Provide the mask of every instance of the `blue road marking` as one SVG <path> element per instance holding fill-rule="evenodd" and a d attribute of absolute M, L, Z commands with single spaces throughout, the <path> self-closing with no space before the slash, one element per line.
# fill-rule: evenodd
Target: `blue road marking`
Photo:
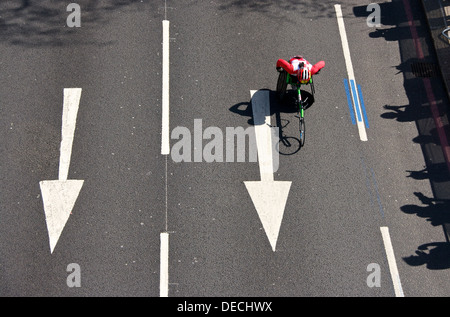
<path fill-rule="evenodd" d="M 350 80 L 350 82 L 353 94 L 353 98 L 355 103 L 355 106 L 357 114 L 358 122 L 362 122 L 362 118 L 359 106 L 359 102 L 357 93 L 356 91 L 355 82 L 354 80 Z"/>
<path fill-rule="evenodd" d="M 364 118 L 366 127 L 369 128 L 368 118 L 367 115 L 366 111 L 363 97 L 362 92 L 361 86 L 360 85 L 356 85 L 358 86 L 358 90 L 361 106 L 363 113 Z"/>
<path fill-rule="evenodd" d="M 354 113 L 353 109 L 351 96 L 349 87 L 348 80 L 346 79 L 344 79 L 344 83 L 347 96 L 348 105 L 352 122 L 352 124 L 356 124 Z"/>

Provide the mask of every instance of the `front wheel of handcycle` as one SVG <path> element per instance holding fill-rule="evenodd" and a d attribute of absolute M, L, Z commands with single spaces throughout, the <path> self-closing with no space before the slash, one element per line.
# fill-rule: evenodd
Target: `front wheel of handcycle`
<path fill-rule="evenodd" d="M 299 132 L 300 140 L 299 138 L 300 143 L 300 147 L 303 147 L 305 142 L 305 123 L 304 118 L 300 118 L 299 121 Z"/>
<path fill-rule="evenodd" d="M 277 93 L 279 100 L 282 100 L 284 97 L 286 93 L 287 85 L 287 79 L 288 73 L 284 70 L 280 72 L 279 75 L 277 83 Z"/>

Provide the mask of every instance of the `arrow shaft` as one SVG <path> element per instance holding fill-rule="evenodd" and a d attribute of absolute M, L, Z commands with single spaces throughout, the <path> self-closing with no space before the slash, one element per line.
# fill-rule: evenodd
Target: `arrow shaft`
<path fill-rule="evenodd" d="M 77 116 L 81 94 L 82 88 L 65 88 L 64 91 L 63 114 L 62 117 L 62 137 L 60 149 L 59 173 L 58 180 L 67 180 L 69 170 L 72 148 L 75 130 Z"/>
<path fill-rule="evenodd" d="M 256 90 L 251 90 L 253 118 L 254 122 L 255 134 L 257 144 L 258 160 L 260 171 L 261 181 L 274 181 L 274 153 L 273 149 L 274 145 L 273 141 L 273 137 L 276 137 L 276 129 L 271 128 L 270 104 L 269 91 L 260 91 L 255 96 Z"/>
<path fill-rule="evenodd" d="M 272 154 L 272 149 L 271 134 L 270 128 L 266 125 L 262 125 L 258 126 L 255 126 L 255 134 L 257 142 L 258 160 L 260 172 L 261 181 L 274 181 L 274 172 Z"/>

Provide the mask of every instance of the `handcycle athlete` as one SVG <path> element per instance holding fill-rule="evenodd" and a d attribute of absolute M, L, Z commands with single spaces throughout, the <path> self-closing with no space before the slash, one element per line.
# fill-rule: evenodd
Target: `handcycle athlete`
<path fill-rule="evenodd" d="M 283 59 L 278 59 L 276 66 L 277 71 L 280 73 L 277 84 L 277 93 L 281 101 L 286 94 L 287 86 L 290 85 L 297 90 L 297 99 L 299 123 L 300 141 L 300 145 L 303 146 L 305 139 L 305 125 L 304 114 L 305 104 L 307 99 L 303 100 L 302 98 L 300 89 L 301 85 L 310 85 L 313 98 L 315 91 L 312 76 L 318 74 L 325 65 L 325 61 L 321 61 L 313 65 L 301 56 L 298 55 L 291 58 L 288 62 Z"/>

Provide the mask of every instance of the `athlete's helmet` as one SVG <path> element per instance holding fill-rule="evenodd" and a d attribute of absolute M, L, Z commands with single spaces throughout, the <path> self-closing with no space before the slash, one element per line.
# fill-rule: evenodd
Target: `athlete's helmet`
<path fill-rule="evenodd" d="M 297 75 L 298 80 L 302 83 L 305 84 L 309 82 L 311 77 L 311 73 L 308 67 L 302 63 L 299 68 Z"/>

